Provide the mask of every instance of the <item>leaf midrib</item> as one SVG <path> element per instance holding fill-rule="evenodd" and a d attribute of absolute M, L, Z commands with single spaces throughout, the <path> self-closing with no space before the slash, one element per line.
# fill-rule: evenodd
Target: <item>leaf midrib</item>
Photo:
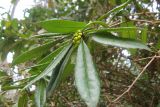
<path fill-rule="evenodd" d="M 85 78 L 86 76 L 85 82 L 87 85 L 86 84 L 87 90 L 88 95 L 89 93 L 89 97 L 91 97 L 91 95 L 89 89 L 90 88 L 89 85 L 89 81 L 88 76 L 89 76 L 87 72 L 87 65 L 85 57 L 86 59 L 86 53 L 84 49 L 84 42 L 82 40 L 82 44 L 83 56 L 84 64 L 85 68 L 84 66 L 85 72 Z"/>

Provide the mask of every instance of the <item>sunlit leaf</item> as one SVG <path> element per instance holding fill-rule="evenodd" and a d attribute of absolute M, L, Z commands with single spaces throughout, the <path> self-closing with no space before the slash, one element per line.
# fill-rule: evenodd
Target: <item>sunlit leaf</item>
<path fill-rule="evenodd" d="M 74 32 L 85 27 L 86 25 L 86 23 L 82 22 L 71 21 L 67 20 L 56 20 L 52 19 L 54 20 L 49 20 L 41 22 L 40 23 L 41 26 L 49 32 L 58 33 L 69 33 Z"/>
<path fill-rule="evenodd" d="M 78 48 L 77 56 L 76 60 L 75 71 L 75 81 L 78 91 L 82 98 L 86 103 L 88 106 L 89 107 L 96 107 L 99 100 L 100 90 L 100 84 L 95 67 L 94 66 L 91 55 L 90 54 L 89 50 L 86 44 L 82 41 Z"/>

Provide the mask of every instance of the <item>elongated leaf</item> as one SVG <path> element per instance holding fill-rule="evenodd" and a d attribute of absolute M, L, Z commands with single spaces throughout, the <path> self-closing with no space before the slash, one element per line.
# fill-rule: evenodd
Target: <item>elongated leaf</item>
<path fill-rule="evenodd" d="M 28 105 L 27 106 L 28 102 L 28 97 L 26 93 L 25 92 L 21 94 L 23 95 L 20 95 L 18 102 L 18 107 L 27 107 Z"/>
<path fill-rule="evenodd" d="M 105 14 L 101 16 L 98 20 L 102 20 L 107 17 L 111 14 L 120 10 L 127 6 L 132 0 L 128 0 L 128 1 L 122 4 L 121 5 L 114 8 Z"/>
<path fill-rule="evenodd" d="M 69 41 L 64 41 L 66 42 L 61 43 L 59 48 L 58 48 L 48 55 L 38 62 L 38 64 L 30 67 L 26 69 L 30 69 L 30 71 L 29 72 L 33 75 L 39 73 L 39 72 L 44 70 L 51 62 L 58 54 L 62 51 Z M 50 73 L 46 75 L 50 76 L 52 74 Z"/>
<path fill-rule="evenodd" d="M 132 48 L 145 49 L 150 51 L 150 47 L 149 49 L 147 46 L 140 42 L 133 39 L 123 38 L 114 36 L 110 33 L 106 32 L 107 33 L 102 32 L 102 33 L 99 32 L 94 34 L 93 35 L 92 39 L 95 41 L 104 45 L 110 45 L 119 47 L 128 48 Z"/>
<path fill-rule="evenodd" d="M 81 29 L 85 27 L 86 25 L 86 23 L 82 22 L 71 21 L 67 20 L 49 20 L 41 22 L 40 21 L 40 25 L 45 29 L 50 32 L 57 33 L 69 33 L 77 31 L 79 29 Z"/>
<path fill-rule="evenodd" d="M 130 21 L 128 22 L 123 23 L 120 25 L 123 29 L 123 27 L 129 28 L 127 27 L 131 28 L 135 28 L 134 27 L 138 29 L 133 30 L 129 29 L 127 31 L 127 29 L 121 32 L 120 37 L 128 38 L 135 39 L 137 38 L 137 31 L 135 31 L 139 29 L 140 31 L 140 28 L 138 28 L 134 25 L 134 22 Z"/>
<path fill-rule="evenodd" d="M 27 51 L 23 53 L 19 56 L 14 59 L 12 64 L 15 65 L 15 64 L 19 64 L 32 59 L 42 55 L 43 54 L 53 46 L 53 44 L 55 44 L 54 40 L 53 42 L 50 42 L 43 45 L 37 47 L 31 50 Z"/>
<path fill-rule="evenodd" d="M 95 67 L 94 66 L 91 55 L 90 54 L 89 50 L 87 46 L 84 42 L 81 42 L 80 46 L 79 44 L 77 55 L 75 69 L 75 81 L 78 91 L 82 98 L 86 103 L 88 106 L 89 107 L 96 107 L 99 99 L 100 91 L 100 84 Z"/>
<path fill-rule="evenodd" d="M 24 85 L 19 85 L 13 86 L 9 84 L 9 85 L 2 86 L 1 89 L 2 90 L 4 91 L 16 89 L 20 89 L 24 87 Z"/>
<path fill-rule="evenodd" d="M 68 52 L 62 61 L 57 68 L 53 70 L 51 78 L 47 87 L 47 96 L 53 95 L 52 94 L 54 90 L 59 84 L 62 79 L 61 80 L 64 71 L 69 60 L 72 52 L 73 50 L 73 48 L 70 48 Z"/>
<path fill-rule="evenodd" d="M 41 33 L 43 34 L 35 35 L 34 35 L 29 38 L 36 38 L 49 37 L 54 37 L 52 36 L 59 37 L 66 36 L 68 34 L 55 33 Z"/>
<path fill-rule="evenodd" d="M 71 55 L 70 54 L 70 58 L 64 70 L 62 77 L 62 81 L 65 81 L 67 78 L 68 77 L 74 73 L 75 72 L 73 72 L 75 67 L 75 63 L 77 51 L 77 47 L 74 47 Z"/>
<path fill-rule="evenodd" d="M 35 100 L 37 107 L 44 107 L 45 101 L 46 103 L 46 83 L 43 79 L 38 82 L 35 92 L 36 90 L 35 95 Z"/>
<path fill-rule="evenodd" d="M 69 46 L 65 46 L 67 47 L 63 49 L 55 58 L 43 72 L 42 72 L 36 77 L 25 86 L 22 90 L 23 90 L 37 81 L 44 77 L 48 74 L 52 72 L 61 61 L 64 57 L 68 51 L 69 47 L 70 49 L 70 44 Z"/>
<path fill-rule="evenodd" d="M 101 32 L 99 33 L 112 32 L 118 32 L 129 31 L 127 30 L 131 31 L 135 31 L 139 29 L 136 27 L 118 27 L 116 28 L 108 28 L 96 30 L 96 34 L 97 33 Z"/>
<path fill-rule="evenodd" d="M 51 53 L 45 57 L 39 62 L 38 61 L 39 64 L 49 62 L 63 49 L 67 44 L 69 41 L 64 41 L 66 42 L 61 43 L 59 48 L 58 48 Z"/>
<path fill-rule="evenodd" d="M 148 30 L 146 26 L 142 31 L 141 34 L 142 32 L 141 36 L 142 40 L 143 43 L 147 43 L 147 30 Z"/>

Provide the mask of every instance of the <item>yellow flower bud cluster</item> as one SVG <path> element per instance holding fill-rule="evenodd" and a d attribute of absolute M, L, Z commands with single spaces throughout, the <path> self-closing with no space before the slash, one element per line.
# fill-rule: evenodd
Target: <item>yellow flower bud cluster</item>
<path fill-rule="evenodd" d="M 82 32 L 79 30 L 74 34 L 73 39 L 73 44 L 79 44 L 82 37 Z"/>

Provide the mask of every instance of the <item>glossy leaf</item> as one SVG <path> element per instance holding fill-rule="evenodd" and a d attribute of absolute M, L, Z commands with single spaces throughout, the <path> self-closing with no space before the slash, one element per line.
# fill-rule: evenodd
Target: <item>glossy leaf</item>
<path fill-rule="evenodd" d="M 58 33 L 69 33 L 74 32 L 85 27 L 86 25 L 86 23 L 82 22 L 71 21 L 67 20 L 48 20 L 46 21 L 40 22 L 40 25 L 49 32 Z"/>
<path fill-rule="evenodd" d="M 59 84 L 62 79 L 61 79 L 67 65 L 73 50 L 73 48 L 70 48 L 68 52 L 64 58 L 54 70 L 53 70 L 51 78 L 47 87 L 47 96 L 53 95 L 52 94 L 54 90 Z"/>
<path fill-rule="evenodd" d="M 46 51 L 50 49 L 53 45 L 54 44 L 55 44 L 54 40 L 53 42 L 50 42 L 43 45 L 37 47 L 31 50 L 27 51 L 23 53 L 19 56 L 14 59 L 12 64 L 15 65 L 15 64 L 19 64 L 32 59 L 42 55 L 42 54 L 46 53 Z"/>
<path fill-rule="evenodd" d="M 93 63 L 92 58 L 90 54 L 89 50 L 86 44 L 82 41 L 78 48 L 77 57 L 76 57 L 75 74 L 75 81 L 78 91 L 82 98 L 86 103 L 88 106 L 89 107 L 96 107 L 99 100 L 100 90 L 100 84 L 97 74 L 96 70 Z"/>
<path fill-rule="evenodd" d="M 35 100 L 37 107 L 44 107 L 44 105 L 46 101 L 46 83 L 43 79 L 39 81 L 38 82 L 36 86 L 35 95 Z"/>
<path fill-rule="evenodd" d="M 52 72 L 57 66 L 58 64 L 59 66 L 59 64 L 64 57 L 68 51 L 69 47 L 70 49 L 70 44 L 69 46 L 65 46 L 67 47 L 63 49 L 55 58 L 43 72 L 42 72 L 36 77 L 25 86 L 22 90 L 23 90 L 31 85 L 37 81 L 44 77 L 48 74 Z"/>
<path fill-rule="evenodd" d="M 123 38 L 115 36 L 110 33 L 106 32 L 107 33 L 102 32 L 102 33 L 99 32 L 94 34 L 93 35 L 92 39 L 95 41 L 104 45 L 110 45 L 119 47 L 128 48 L 134 48 L 143 49 L 150 50 L 150 48 L 149 48 L 145 45 L 142 43 L 138 41 L 133 39 Z"/>

